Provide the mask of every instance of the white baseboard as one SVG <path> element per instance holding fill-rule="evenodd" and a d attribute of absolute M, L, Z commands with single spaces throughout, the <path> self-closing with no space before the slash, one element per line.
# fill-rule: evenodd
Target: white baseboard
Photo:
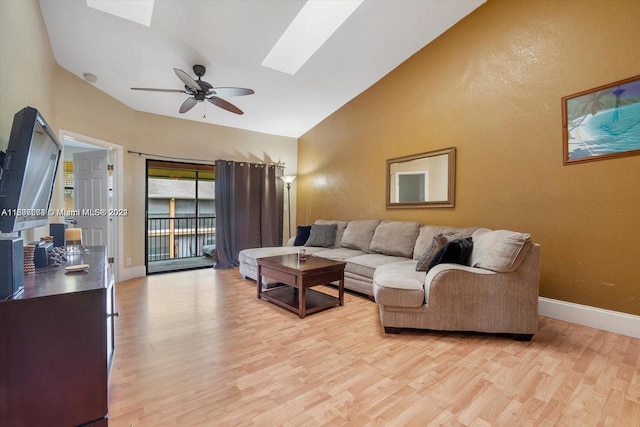
<path fill-rule="evenodd" d="M 120 282 L 139 277 L 143 277 L 146 276 L 146 268 L 143 264 L 143 266 L 139 266 L 127 268 L 121 270 L 118 279 L 119 283 Z"/>
<path fill-rule="evenodd" d="M 547 298 L 543 297 L 539 297 L 538 315 L 539 315 L 586 326 L 603 330 L 636 338 L 640 338 L 640 316 L 633 315 L 614 311 Z"/>

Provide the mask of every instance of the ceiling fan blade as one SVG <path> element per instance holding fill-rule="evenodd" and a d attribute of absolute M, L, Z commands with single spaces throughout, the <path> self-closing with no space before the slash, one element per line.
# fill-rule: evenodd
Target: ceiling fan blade
<path fill-rule="evenodd" d="M 176 74 L 182 81 L 185 85 L 195 91 L 197 91 L 201 90 L 201 88 L 199 84 L 186 73 L 180 69 L 174 68 L 174 71 Z"/>
<path fill-rule="evenodd" d="M 215 96 L 211 96 L 211 97 L 206 99 L 213 104 L 221 108 L 236 114 L 240 115 L 244 114 L 242 110 L 227 101 L 222 99 Z"/>
<path fill-rule="evenodd" d="M 195 97 L 189 97 L 181 106 L 179 110 L 179 113 L 185 113 L 195 106 L 197 103 L 197 101 Z"/>
<path fill-rule="evenodd" d="M 219 95 L 226 96 L 241 96 L 255 94 L 254 90 L 245 88 L 231 87 L 216 87 L 212 89 Z"/>
<path fill-rule="evenodd" d="M 147 88 L 131 88 L 131 90 L 149 91 L 158 92 L 162 92 L 181 93 L 188 93 L 184 90 L 170 89 L 165 89 Z"/>

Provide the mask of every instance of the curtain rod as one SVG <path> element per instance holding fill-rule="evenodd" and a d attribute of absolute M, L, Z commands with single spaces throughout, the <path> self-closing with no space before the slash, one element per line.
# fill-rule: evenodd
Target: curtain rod
<path fill-rule="evenodd" d="M 128 153 L 133 155 L 149 157 L 153 157 L 172 160 L 182 161 L 186 161 L 202 163 L 215 163 L 216 160 L 196 159 L 167 156 L 128 150 Z M 276 164 L 272 164 L 282 169 L 286 168 L 285 163 L 280 163 L 280 162 Z M 236 161 L 239 162 L 250 163 L 252 162 L 246 161 Z"/>
<path fill-rule="evenodd" d="M 168 156 L 153 154 L 149 153 L 139 152 L 128 150 L 129 154 L 148 157 L 153 157 L 165 159 L 183 161 L 187 161 L 203 163 L 215 163 L 215 161 L 208 160 L 204 159 L 196 159 L 176 157 Z"/>

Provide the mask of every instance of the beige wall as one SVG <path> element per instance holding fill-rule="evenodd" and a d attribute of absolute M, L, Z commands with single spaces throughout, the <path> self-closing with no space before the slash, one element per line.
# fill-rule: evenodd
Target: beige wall
<path fill-rule="evenodd" d="M 287 166 L 286 173 L 296 175 L 297 143 L 295 139 L 184 120 L 134 111 L 58 66 L 55 73 L 55 107 L 60 128 L 123 146 L 125 151 L 124 158 L 124 198 L 122 207 L 128 209 L 129 216 L 123 219 L 125 241 L 123 259 L 132 258 L 132 266 L 144 265 L 144 243 L 145 157 L 125 153 L 129 150 L 184 159 L 200 159 L 212 161 L 220 158 L 224 159 L 271 163 L 284 162 Z"/>
<path fill-rule="evenodd" d="M 53 70 L 56 65 L 37 1 L 0 1 L 0 150 L 5 150 L 7 146 L 14 114 L 26 106 L 32 106 L 38 108 L 51 126 L 55 126 L 53 112 Z"/>
<path fill-rule="evenodd" d="M 137 112 L 98 90 L 88 83 L 58 66 L 54 60 L 37 1 L 0 1 L 0 64 L 0 150 L 6 147 L 14 114 L 28 104 L 40 110 L 54 130 L 62 129 L 124 147 L 124 198 L 122 207 L 128 209 L 130 215 L 122 220 L 124 235 L 122 261 L 131 258 L 131 267 L 144 266 L 144 240 L 145 158 L 128 154 L 128 150 L 182 158 L 213 160 L 220 158 L 234 160 L 258 162 L 284 162 L 287 166 L 286 173 L 296 175 L 297 142 L 294 138 L 282 137 Z M 295 202 L 295 188 L 292 187 L 292 202 Z M 55 207 L 63 207 L 59 201 L 54 200 Z"/>
<path fill-rule="evenodd" d="M 6 150 L 15 113 L 27 106 L 37 108 L 42 114 L 52 128 L 56 128 L 53 106 L 53 70 L 57 67 L 53 55 L 37 1 L 0 1 L 0 150 Z M 30 242 L 49 231 L 46 227 L 25 231 L 22 235 L 25 242 Z"/>
<path fill-rule="evenodd" d="M 542 245 L 541 296 L 640 315 L 640 266 L 637 240 L 640 233 L 640 156 L 563 166 L 562 142 L 561 97 L 640 74 L 640 1 L 509 1 L 491 0 L 347 105 L 300 138 L 298 164 L 298 225 L 307 224 L 319 218 L 332 219 L 384 218 L 463 226 L 475 225 L 528 232 Z M 453 146 L 457 148 L 456 208 L 400 210 L 385 210 L 385 159 Z"/>

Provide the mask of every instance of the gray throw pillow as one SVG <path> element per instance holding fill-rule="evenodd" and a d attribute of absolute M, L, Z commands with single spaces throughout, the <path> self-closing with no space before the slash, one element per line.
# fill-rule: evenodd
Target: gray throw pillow
<path fill-rule="evenodd" d="M 438 252 L 449 240 L 446 235 L 438 234 L 433 237 L 431 243 L 420 258 L 418 260 L 416 267 L 416 271 L 427 271 L 429 265 L 435 256 Z"/>
<path fill-rule="evenodd" d="M 430 245 L 419 259 L 416 266 L 416 271 L 425 271 L 425 272 L 429 270 L 429 265 L 439 251 L 449 242 L 462 237 L 461 233 L 449 232 L 444 233 L 440 233 L 434 236 Z"/>
<path fill-rule="evenodd" d="M 313 224 L 311 227 L 310 235 L 304 246 L 325 247 L 329 248 L 334 246 L 335 241 L 336 237 L 337 228 L 337 224 Z"/>

